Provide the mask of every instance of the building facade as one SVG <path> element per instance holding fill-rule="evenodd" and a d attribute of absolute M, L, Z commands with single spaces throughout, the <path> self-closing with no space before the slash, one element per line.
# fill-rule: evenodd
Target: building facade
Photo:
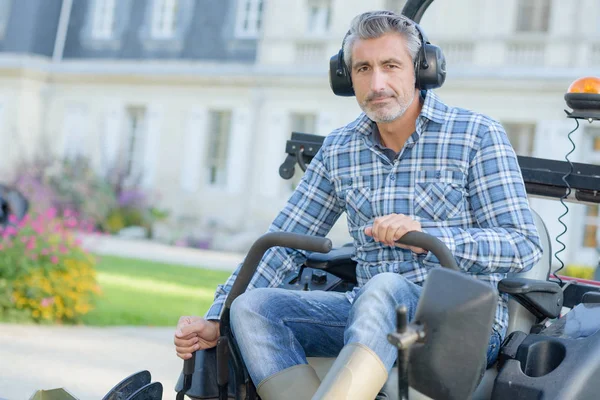
<path fill-rule="evenodd" d="M 0 147 L 5 149 L 0 170 L 8 174 L 16 161 L 43 148 L 63 157 L 88 156 L 100 172 L 118 164 L 160 196 L 160 206 L 171 211 L 170 229 L 193 230 L 199 235 L 211 235 L 213 247 L 243 251 L 266 228 L 291 193 L 299 175 L 286 182 L 279 177 L 278 168 L 285 158 L 284 145 L 293 130 L 324 135 L 354 119 L 360 111 L 355 99 L 335 97 L 328 86 L 328 59 L 338 51 L 352 16 L 370 9 L 402 9 L 404 0 L 120 0 L 0 0 Z M 595 0 L 454 0 L 434 2 L 421 22 L 431 42 L 442 47 L 448 61 L 448 78 L 438 94 L 449 104 L 481 111 L 502 122 L 518 154 L 563 160 L 571 145 L 566 135 L 574 128 L 574 121 L 565 119 L 563 95 L 571 82 L 578 77 L 600 74 L 600 3 Z M 559 257 L 569 264 L 596 265 L 599 207 L 569 204 L 569 213 L 562 220 L 569 228 L 561 239 L 568 247 Z M 571 161 L 599 163 L 600 157 L 600 123 L 586 124 L 571 136 L 577 145 L 570 157 Z M 559 202 L 532 198 L 530 203 L 544 217 L 553 238 L 563 231 L 557 219 L 565 210 Z M 335 245 L 342 245 L 346 239 L 344 216 L 331 234 Z"/>

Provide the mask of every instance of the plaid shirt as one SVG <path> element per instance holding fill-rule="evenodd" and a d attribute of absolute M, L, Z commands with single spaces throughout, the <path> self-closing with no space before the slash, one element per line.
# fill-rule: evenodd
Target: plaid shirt
<path fill-rule="evenodd" d="M 541 246 L 528 203 L 525 188 L 515 153 L 502 126 L 488 117 L 463 109 L 450 107 L 441 102 L 433 91 L 424 92 L 423 108 L 416 122 L 416 130 L 395 157 L 390 158 L 377 142 L 376 124 L 363 114 L 350 124 L 334 131 L 326 137 L 321 149 L 311 162 L 299 185 L 272 224 L 268 231 L 289 231 L 303 234 L 325 236 L 342 213 L 346 213 L 349 231 L 354 240 L 358 288 L 375 275 L 384 272 L 395 272 L 418 284 L 422 284 L 429 270 L 440 265 L 434 254 L 417 255 L 408 250 L 384 245 L 365 235 L 364 230 L 375 218 L 393 213 L 409 215 L 420 222 L 423 231 L 438 238 L 448 246 L 463 271 L 489 284 L 495 289 L 507 273 L 523 271 L 532 267 L 541 258 Z M 272 248 L 265 254 L 248 288 L 279 286 L 286 274 L 298 268 L 305 260 L 305 252 L 282 248 Z M 206 314 L 206 319 L 219 319 L 225 299 L 237 274 L 237 269 L 224 285 L 218 287 L 213 305 Z M 507 295 L 500 295 L 493 328 L 504 338 L 508 320 Z M 351 302 L 354 297 L 356 289 L 346 294 Z"/>

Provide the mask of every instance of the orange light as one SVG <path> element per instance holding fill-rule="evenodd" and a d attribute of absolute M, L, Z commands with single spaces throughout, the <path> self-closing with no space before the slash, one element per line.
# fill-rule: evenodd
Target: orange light
<path fill-rule="evenodd" d="M 600 78 L 594 77 L 584 77 L 576 80 L 570 85 L 568 89 L 568 93 L 583 93 L 600 94 Z"/>

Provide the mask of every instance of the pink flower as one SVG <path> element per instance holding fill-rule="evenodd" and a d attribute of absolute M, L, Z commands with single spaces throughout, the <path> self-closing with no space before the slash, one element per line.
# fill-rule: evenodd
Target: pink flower
<path fill-rule="evenodd" d="M 56 208 L 49 208 L 46 212 L 45 217 L 49 219 L 53 219 L 57 216 L 57 212 Z"/>
<path fill-rule="evenodd" d="M 17 217 L 13 214 L 10 214 L 8 219 L 11 224 L 16 224 L 18 221 Z"/>
<path fill-rule="evenodd" d="M 51 263 L 54 264 L 58 264 L 59 260 L 59 258 L 55 255 L 54 254 L 51 258 Z"/>
<path fill-rule="evenodd" d="M 53 304 L 54 302 L 54 298 L 52 297 L 46 297 L 41 300 L 40 305 L 43 307 L 47 307 Z"/>
<path fill-rule="evenodd" d="M 26 226 L 30 219 L 30 218 L 29 214 L 26 214 L 22 219 L 19 224 L 19 228 L 20 227 Z"/>
<path fill-rule="evenodd" d="M 45 248 L 41 250 L 41 254 L 44 255 L 48 255 L 50 252 L 51 251 L 47 248 Z"/>
<path fill-rule="evenodd" d="M 27 243 L 26 248 L 27 250 L 31 250 L 35 249 L 36 245 L 36 244 L 35 240 L 31 240 Z"/>
<path fill-rule="evenodd" d="M 64 254 L 68 253 L 68 249 L 65 246 L 61 245 L 60 244 L 59 249 L 60 253 Z"/>

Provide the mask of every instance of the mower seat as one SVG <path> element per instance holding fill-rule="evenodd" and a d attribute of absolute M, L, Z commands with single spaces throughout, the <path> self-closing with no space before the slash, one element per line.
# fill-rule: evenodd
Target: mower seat
<path fill-rule="evenodd" d="M 540 238 L 541 244 L 543 249 L 542 258 L 534 267 L 527 271 L 513 274 L 509 274 L 508 278 L 524 279 L 540 281 L 548 283 L 549 277 L 552 271 L 552 249 L 551 240 L 545 224 L 539 215 L 532 209 L 533 216 Z M 532 327 L 538 322 L 536 316 L 511 295 L 508 302 L 509 314 L 509 319 L 507 335 L 515 331 L 521 331 L 526 333 L 530 333 Z"/>
<path fill-rule="evenodd" d="M 549 276 L 551 271 L 551 244 L 550 237 L 545 224 L 539 215 L 532 209 L 534 221 L 539 234 L 543 251 L 542 257 L 538 263 L 529 270 L 524 272 L 509 274 L 508 278 L 523 278 L 547 282 Z M 507 334 L 517 330 L 529 333 L 532 327 L 537 321 L 535 316 L 517 301 L 511 297 L 508 304 L 509 312 L 509 322 Z M 479 385 L 475 391 L 472 398 L 474 400 L 487 400 L 491 398 L 491 394 L 494 382 L 497 375 L 497 370 L 495 366 L 487 369 Z M 322 357 L 308 357 L 308 362 L 315 370 L 320 378 L 323 379 L 335 359 Z M 397 370 L 395 366 L 390 373 L 387 381 L 382 391 L 385 392 L 389 399 L 399 399 L 398 392 Z M 410 388 L 409 398 L 412 400 L 431 400 L 429 397 Z"/>

